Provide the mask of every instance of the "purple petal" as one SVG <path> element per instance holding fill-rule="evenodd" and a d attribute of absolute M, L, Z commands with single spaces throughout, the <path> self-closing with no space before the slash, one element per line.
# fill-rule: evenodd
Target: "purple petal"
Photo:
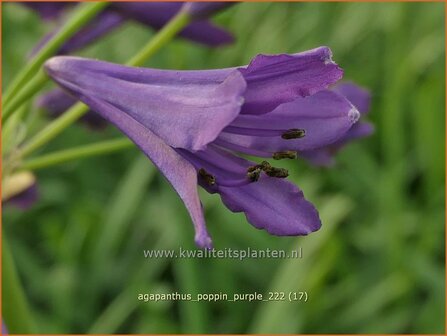
<path fill-rule="evenodd" d="M 234 2 L 188 2 L 183 5 L 182 9 L 190 15 L 193 19 L 206 18 L 211 16 L 218 12 L 231 6 L 237 3 Z"/>
<path fill-rule="evenodd" d="M 257 136 L 230 134 L 224 131 L 218 138 L 249 149 L 271 152 L 290 150 L 297 150 L 302 151 L 321 147 L 333 143 L 344 135 L 358 119 L 359 113 L 347 99 L 340 95 L 329 90 L 325 90 L 304 98 L 299 98 L 292 102 L 283 104 L 270 113 L 262 115 L 240 115 L 230 124 L 241 129 L 248 128 L 259 130 L 280 130 L 284 132 L 290 129 L 303 129 L 306 135 L 302 138 L 285 140 L 278 136 Z"/>
<path fill-rule="evenodd" d="M 19 3 L 33 10 L 41 16 L 45 20 L 50 20 L 58 18 L 63 11 L 67 7 L 73 4 L 69 2 L 36 2 L 21 2 Z"/>
<path fill-rule="evenodd" d="M 311 95 L 325 88 L 339 80 L 343 76 L 343 71 L 331 59 L 332 55 L 331 50 L 327 47 L 320 47 L 312 50 L 292 55 L 283 54 L 279 55 L 259 55 L 253 59 L 249 65 L 245 68 L 240 69 L 246 80 L 248 85 L 247 92 L 245 96 L 246 100 L 243 108 L 242 113 L 253 114 L 263 114 L 271 111 L 279 105 L 283 103 L 292 101 L 299 97 L 303 97 Z"/>
<path fill-rule="evenodd" d="M 46 111 L 51 118 L 55 118 L 59 116 L 65 112 L 77 102 L 79 101 L 62 90 L 58 88 L 44 94 L 38 98 L 36 103 L 37 107 L 42 109 Z M 81 119 L 82 122 L 92 129 L 99 130 L 104 128 L 108 123 L 98 114 L 92 111 L 88 111 Z"/>
<path fill-rule="evenodd" d="M 329 149 L 331 148 L 323 148 L 321 149 L 311 150 L 307 151 L 303 151 L 299 153 L 299 157 L 304 159 L 306 160 L 314 166 L 329 167 L 333 166 L 335 164 L 334 153 Z"/>
<path fill-rule="evenodd" d="M 256 164 L 210 145 L 199 159 L 198 152 L 184 156 L 195 165 L 197 169 L 204 167 L 216 176 L 216 185 L 210 186 L 199 179 L 200 185 L 210 193 L 219 193 L 225 205 L 233 212 L 244 212 L 249 222 L 258 229 L 264 229 L 268 232 L 275 235 L 305 235 L 320 228 L 321 224 L 318 213 L 312 204 L 305 200 L 302 192 L 294 185 L 288 181 L 263 175 L 257 182 L 243 183 L 232 186 L 224 186 L 229 180 L 241 175 L 246 178 L 247 168 Z"/>
<path fill-rule="evenodd" d="M 358 109 L 361 114 L 365 114 L 369 111 L 370 107 L 371 96 L 368 90 L 357 85 L 351 82 L 345 82 L 336 85 L 333 90 L 343 95 Z"/>
<path fill-rule="evenodd" d="M 5 203 L 14 207 L 24 210 L 28 209 L 33 206 L 34 203 L 39 199 L 39 195 L 37 186 L 35 183 L 20 193 L 6 200 Z"/>
<path fill-rule="evenodd" d="M 159 70 L 144 68 L 134 68 L 103 62 L 71 57 L 55 57 L 46 62 L 45 67 L 49 75 L 60 85 L 82 101 L 87 102 L 90 97 L 103 102 L 107 105 L 112 105 L 150 130 L 172 147 L 188 149 L 193 151 L 202 150 L 209 143 L 216 139 L 218 135 L 239 113 L 242 102 L 242 96 L 247 86 L 239 71 L 233 71 L 222 81 L 214 81 L 209 78 L 206 71 L 177 71 Z M 90 107 L 107 119 L 108 109 L 100 110 Z"/>
<path fill-rule="evenodd" d="M 360 121 L 352 126 L 346 134 L 335 143 L 333 144 L 336 146 L 341 145 L 345 145 L 345 144 L 354 140 L 366 137 L 370 135 L 374 132 L 374 127 L 371 123 L 362 121 Z"/>
<path fill-rule="evenodd" d="M 60 49 L 58 53 L 61 54 L 68 54 L 74 51 L 82 48 L 96 41 L 96 40 L 109 33 L 121 26 L 124 21 L 124 18 L 117 14 L 112 12 L 107 11 L 101 13 L 88 25 L 82 29 L 66 42 Z"/>
<path fill-rule="evenodd" d="M 172 185 L 184 203 L 192 219 L 195 229 L 195 240 L 197 245 L 203 248 L 211 248 L 211 240 L 206 228 L 201 204 L 198 196 L 197 187 L 197 174 L 195 168 L 180 156 L 174 149 L 169 146 L 160 138 L 149 129 L 118 108 L 103 100 L 92 96 L 84 96 L 84 102 L 96 111 L 103 111 L 104 115 L 109 121 L 115 125 L 135 143 L 158 168 Z"/>
<path fill-rule="evenodd" d="M 373 125 L 367 122 L 359 121 L 351 127 L 348 131 L 344 136 L 334 143 L 328 146 L 314 150 L 304 151 L 299 152 L 299 156 L 305 159 L 315 166 L 320 166 L 329 167 L 335 165 L 334 155 L 346 145 L 354 140 L 362 138 L 371 135 L 374 131 Z"/>
<path fill-rule="evenodd" d="M 232 34 L 221 28 L 216 26 L 209 22 L 205 21 L 198 21 L 192 23 L 185 28 L 179 35 L 190 40 L 213 47 L 230 44 L 234 42 L 234 38 Z"/>
<path fill-rule="evenodd" d="M 149 26 L 157 30 L 161 29 L 180 9 L 184 3 L 176 2 L 131 2 L 129 3 L 115 2 L 111 4 L 111 10 L 115 10 L 122 15 L 128 18 Z M 233 36 L 226 31 L 206 21 L 198 21 L 188 25 L 179 35 L 190 40 L 207 45 L 216 46 L 226 44 L 233 42 Z"/>
<path fill-rule="evenodd" d="M 233 155 L 213 145 L 209 145 L 206 150 L 192 153 L 182 149 L 177 150 L 177 152 L 190 162 L 197 170 L 204 169 L 215 178 L 216 185 L 231 186 L 239 186 L 251 183 L 247 176 L 247 169 L 255 163 L 246 160 Z M 207 187 L 202 182 L 202 186 Z"/>
<path fill-rule="evenodd" d="M 264 229 L 271 234 L 280 236 L 301 235 L 306 235 L 321 228 L 321 222 L 319 218 L 318 213 L 313 205 L 305 199 L 301 190 L 290 182 L 282 179 L 271 178 L 264 176 L 259 181 L 240 187 L 219 187 L 218 191 L 223 201 L 227 208 L 234 212 L 244 212 L 249 222 L 258 229 Z"/>

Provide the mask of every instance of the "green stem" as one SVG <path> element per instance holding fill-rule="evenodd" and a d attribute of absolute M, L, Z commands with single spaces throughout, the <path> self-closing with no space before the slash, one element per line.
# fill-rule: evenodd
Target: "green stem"
<path fill-rule="evenodd" d="M 109 4 L 106 2 L 93 2 L 80 5 L 79 9 L 75 13 L 56 35 L 45 45 L 21 71 L 9 87 L 4 96 L 5 107 L 10 101 L 35 74 L 46 60 L 53 55 L 66 40 L 75 34 L 78 30 L 92 19 L 100 11 Z M 11 114 L 13 110 L 10 110 L 9 114 L 4 113 L 2 117 L 6 118 Z"/>
<path fill-rule="evenodd" d="M 23 158 L 28 155 L 48 142 L 85 114 L 89 109 L 84 103 L 77 103 L 61 116 L 55 120 L 37 134 L 25 144 L 20 153 Z M 126 64 L 130 66 L 138 66 L 142 64 L 146 61 L 165 44 L 169 41 L 190 22 L 190 18 L 187 13 L 179 12 L 168 24 L 162 28 L 146 46 L 135 56 L 129 60 Z"/>
<path fill-rule="evenodd" d="M 133 146 L 133 143 L 127 138 L 116 139 L 87 145 L 59 151 L 28 160 L 21 165 L 21 169 L 30 170 L 35 170 L 45 168 L 49 166 L 55 165 L 69 161 L 87 157 L 111 153 L 125 149 Z"/>
<path fill-rule="evenodd" d="M 6 104 L 3 110 L 3 114 L 5 119 L 9 116 L 16 110 L 24 103 L 28 100 L 44 86 L 49 79 L 49 77 L 41 70 L 21 91 L 10 100 L 8 104 Z"/>
<path fill-rule="evenodd" d="M 21 149 L 19 154 L 22 158 L 28 155 L 40 147 L 48 142 L 59 134 L 63 130 L 81 117 L 89 110 L 88 106 L 81 103 L 78 103 L 72 107 L 65 113 L 56 119 L 48 125 L 41 131 L 37 134 L 28 142 Z"/>
<path fill-rule="evenodd" d="M 2 126 L 2 132 L 1 136 L 2 142 L 1 146 L 2 148 L 2 155 L 7 156 L 11 150 L 19 144 L 19 141 L 24 140 L 19 138 L 17 134 L 19 127 L 21 126 L 23 114 L 24 114 L 26 110 L 26 106 L 22 106 L 17 112 L 17 113 L 8 120 L 9 121 Z"/>
<path fill-rule="evenodd" d="M 3 317 L 9 332 L 13 334 L 31 334 L 36 332 L 35 324 L 30 313 L 29 307 L 22 288 L 20 282 L 11 252 L 8 244 L 4 235 L 2 236 L 2 273 Z"/>

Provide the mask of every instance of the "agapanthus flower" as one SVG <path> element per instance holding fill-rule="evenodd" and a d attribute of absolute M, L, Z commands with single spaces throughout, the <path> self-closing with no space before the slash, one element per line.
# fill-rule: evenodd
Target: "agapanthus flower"
<path fill-rule="evenodd" d="M 277 159 L 296 157 L 297 152 L 323 147 L 340 139 L 359 118 L 359 112 L 345 97 L 326 88 L 342 78 L 342 69 L 331 60 L 331 50 L 325 46 L 305 52 L 291 55 L 257 55 L 248 66 L 213 70 L 183 71 L 136 68 L 76 57 L 54 57 L 45 64 L 46 71 L 61 87 L 115 125 L 140 148 L 167 178 L 184 202 L 195 225 L 195 239 L 198 246 L 211 248 L 211 240 L 207 231 L 197 190 L 197 183 L 211 193 L 218 193 L 227 207 L 234 212 L 244 212 L 249 222 L 258 229 L 264 229 L 274 235 L 305 235 L 319 229 L 321 225 L 318 213 L 312 204 L 306 200 L 298 187 L 287 181 L 288 171 L 263 160 L 253 162 L 236 155 L 240 153 Z"/>
<path fill-rule="evenodd" d="M 369 91 L 351 82 L 344 82 L 334 86 L 332 90 L 346 97 L 357 109 L 361 115 L 361 119 L 356 123 L 337 141 L 324 147 L 308 151 L 303 151 L 299 153 L 299 156 L 307 160 L 311 163 L 318 166 L 331 166 L 335 164 L 334 155 L 347 144 L 351 142 L 368 136 L 372 134 L 374 130 L 373 125 L 369 122 L 365 121 L 364 118 L 368 113 L 370 109 L 370 105 L 371 97 Z"/>
<path fill-rule="evenodd" d="M 85 27 L 78 32 L 64 44 L 63 44 L 56 54 L 68 54 L 88 45 L 119 27 L 128 20 L 135 21 L 157 30 L 163 27 L 172 17 L 180 11 L 184 3 L 180 2 L 112 2 L 104 11 L 100 13 Z M 218 8 L 205 12 L 193 22 L 188 25 L 184 30 L 179 33 L 180 36 L 196 42 L 211 46 L 217 46 L 227 44 L 233 41 L 233 36 L 223 29 L 216 26 L 204 19 L 215 11 Z M 36 11 L 42 16 L 46 18 L 57 18 L 70 3 L 69 2 L 51 3 L 42 2 L 29 4 L 30 3 L 23 3 Z M 57 28 L 45 36 L 31 52 L 32 55 L 38 51 L 59 31 L 60 27 Z M 219 6 L 222 8 L 228 6 Z"/>

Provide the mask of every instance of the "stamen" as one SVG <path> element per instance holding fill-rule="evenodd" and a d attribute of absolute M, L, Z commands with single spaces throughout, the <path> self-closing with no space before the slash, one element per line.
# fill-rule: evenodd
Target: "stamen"
<path fill-rule="evenodd" d="M 284 178 L 288 177 L 288 170 L 283 168 L 280 168 L 272 167 L 268 170 L 265 170 L 265 173 L 269 176 L 271 177 Z"/>
<path fill-rule="evenodd" d="M 273 159 L 277 160 L 286 159 L 296 159 L 297 157 L 297 152 L 295 151 L 279 151 L 281 152 L 277 152 L 273 153 Z"/>
<path fill-rule="evenodd" d="M 207 172 L 204 168 L 200 168 L 198 172 L 199 176 L 209 185 L 211 186 L 215 185 L 216 181 L 215 177 Z"/>
<path fill-rule="evenodd" d="M 260 165 L 258 166 L 264 171 L 266 171 L 271 169 L 272 167 L 269 162 L 265 161 L 262 161 Z"/>
<path fill-rule="evenodd" d="M 282 138 L 286 140 L 295 139 L 301 138 L 305 136 L 306 133 L 304 129 L 289 129 L 281 135 Z"/>
<path fill-rule="evenodd" d="M 264 171 L 267 175 L 271 177 L 284 178 L 288 177 L 288 170 L 283 168 L 277 168 L 272 166 L 266 161 L 262 161 L 261 164 L 249 167 L 247 170 L 247 176 L 250 180 L 254 182 L 258 180 L 260 176 L 261 171 Z"/>
<path fill-rule="evenodd" d="M 257 168 L 252 170 L 249 169 L 254 167 L 250 167 L 247 171 L 247 175 L 248 179 L 252 182 L 255 182 L 259 180 L 261 173 L 261 169 L 259 168 Z"/>

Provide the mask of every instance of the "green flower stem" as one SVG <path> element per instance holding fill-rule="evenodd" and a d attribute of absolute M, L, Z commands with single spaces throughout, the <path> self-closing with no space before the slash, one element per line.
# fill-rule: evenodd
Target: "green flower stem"
<path fill-rule="evenodd" d="M 20 284 L 20 280 L 18 276 L 12 255 L 7 241 L 5 235 L 2 236 L 2 274 L 3 314 L 3 318 L 8 330 L 12 334 L 31 334 L 36 332 L 35 324 L 30 312 L 30 310 L 22 288 Z"/>
<path fill-rule="evenodd" d="M 95 17 L 97 13 L 104 9 L 109 4 L 106 2 L 92 2 L 80 5 L 78 10 L 75 13 L 56 35 L 45 45 L 21 71 L 9 87 L 5 94 L 3 100 L 6 107 L 10 102 L 10 101 L 35 74 L 46 60 L 50 57 L 55 54 L 58 49 L 66 40 L 72 36 L 82 27 Z M 8 114 L 4 112 L 2 117 L 7 118 L 14 110 L 9 110 Z"/>
<path fill-rule="evenodd" d="M 37 75 L 27 84 L 25 86 L 22 90 L 9 101 L 9 104 L 5 105 L 3 111 L 3 115 L 5 119 L 7 118 L 24 103 L 32 97 L 36 93 L 49 81 L 49 77 L 42 71 L 39 71 Z"/>
<path fill-rule="evenodd" d="M 82 103 L 78 103 L 72 107 L 64 114 L 57 118 L 38 133 L 25 144 L 20 151 L 18 155 L 22 158 L 25 157 L 48 142 L 55 137 L 60 133 L 66 128 L 85 114 L 89 110 L 88 106 L 87 106 Z"/>
<path fill-rule="evenodd" d="M 87 157 L 111 153 L 132 147 L 133 143 L 127 138 L 116 139 L 87 145 L 59 151 L 28 160 L 21 165 L 21 169 L 28 170 L 37 170 L 69 161 Z"/>
<path fill-rule="evenodd" d="M 77 103 L 61 116 L 56 119 L 26 143 L 23 147 L 20 153 L 21 157 L 25 157 L 51 140 L 86 113 L 89 108 L 82 103 Z M 146 61 L 157 51 L 164 45 L 170 41 L 173 37 L 187 25 L 191 20 L 188 14 L 181 12 L 180 11 L 168 24 L 162 28 L 146 46 L 135 56 L 129 60 L 126 64 L 130 66 L 137 66 L 141 65 Z"/>

